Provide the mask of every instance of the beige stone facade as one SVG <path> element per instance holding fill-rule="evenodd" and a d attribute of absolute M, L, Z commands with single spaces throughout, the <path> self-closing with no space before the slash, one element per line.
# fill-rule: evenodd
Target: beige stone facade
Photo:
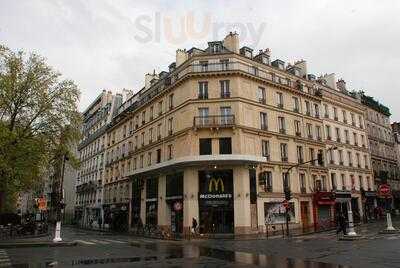
<path fill-rule="evenodd" d="M 388 114 L 376 109 L 372 106 L 366 105 L 365 116 L 371 155 L 372 165 L 376 186 L 386 182 L 391 185 L 393 189 L 398 190 L 400 189 L 398 168 L 394 137 L 390 123 L 390 118 Z"/>
<path fill-rule="evenodd" d="M 168 72 L 146 74 L 144 88 L 126 100 L 116 111 L 99 140 L 104 147 L 101 208 L 104 212 L 104 223 L 134 231 L 141 225 L 156 226 L 169 232 L 187 234 L 195 219 L 201 233 L 233 233 L 237 234 L 262 233 L 273 227 L 278 228 L 287 221 L 283 204 L 285 184 L 291 189 L 289 204 L 290 228 L 324 228 L 332 226 L 338 212 L 347 213 L 348 205 L 352 206 L 356 220 L 361 220 L 365 211 L 373 207 L 367 207 L 365 193 L 373 193 L 375 189 L 367 132 L 368 126 L 364 107 L 358 95 L 348 92 L 343 81 L 336 82 L 334 75 L 327 75 L 317 78 L 307 72 L 307 63 L 303 60 L 287 66 L 279 59 L 272 61 L 269 49 L 261 50 L 256 56 L 248 46 L 240 48 L 238 34 L 231 33 L 222 41 L 209 42 L 206 49 L 177 50 L 176 61 L 169 66 Z M 84 171 L 89 158 L 83 149 L 82 158 Z M 323 155 L 323 164 L 316 160 L 319 153 Z M 87 202 L 85 194 L 76 202 Z M 85 180 L 86 172 L 79 176 Z"/>

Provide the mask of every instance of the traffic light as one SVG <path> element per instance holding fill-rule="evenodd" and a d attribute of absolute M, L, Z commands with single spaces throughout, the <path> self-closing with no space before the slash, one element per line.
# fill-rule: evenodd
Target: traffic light
<path fill-rule="evenodd" d="M 322 153 L 318 153 L 317 155 L 317 159 L 318 165 L 323 166 L 324 164 L 323 158 L 323 154 Z"/>
<path fill-rule="evenodd" d="M 288 200 L 288 202 L 291 198 L 291 192 L 289 188 L 285 188 L 285 192 L 284 190 L 285 196 L 285 200 Z"/>

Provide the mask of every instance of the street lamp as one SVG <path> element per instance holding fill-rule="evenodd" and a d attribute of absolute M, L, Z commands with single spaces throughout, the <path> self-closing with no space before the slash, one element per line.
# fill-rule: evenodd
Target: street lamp
<path fill-rule="evenodd" d="M 68 159 L 68 158 L 64 153 L 63 158 L 62 167 L 60 183 L 59 188 L 57 192 L 57 199 L 56 203 L 57 215 L 57 219 L 55 231 L 55 235 L 53 241 L 54 242 L 60 242 L 62 241 L 61 234 L 61 217 L 63 206 L 63 183 L 64 177 L 65 163 Z"/>

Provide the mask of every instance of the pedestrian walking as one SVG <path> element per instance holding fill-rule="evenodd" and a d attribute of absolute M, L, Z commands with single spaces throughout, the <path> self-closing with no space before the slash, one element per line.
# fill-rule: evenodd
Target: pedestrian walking
<path fill-rule="evenodd" d="M 102 229 L 102 219 L 100 216 L 97 221 L 98 223 L 99 228 Z"/>
<path fill-rule="evenodd" d="M 196 234 L 197 226 L 198 224 L 196 219 L 194 217 L 192 220 L 192 233 L 195 234 Z"/>
<path fill-rule="evenodd" d="M 339 234 L 341 232 L 343 232 L 343 235 L 346 235 L 346 220 L 343 214 L 340 212 L 337 217 L 337 229 L 336 233 Z"/>

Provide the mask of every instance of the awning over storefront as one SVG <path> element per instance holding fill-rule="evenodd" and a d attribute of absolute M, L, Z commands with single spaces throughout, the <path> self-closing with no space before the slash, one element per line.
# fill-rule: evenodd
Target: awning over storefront
<path fill-rule="evenodd" d="M 334 196 L 336 204 L 337 203 L 346 203 L 350 201 L 351 199 L 351 192 L 349 191 L 344 191 L 338 190 L 334 192 Z"/>
<path fill-rule="evenodd" d="M 314 202 L 319 205 L 333 205 L 335 204 L 335 200 L 334 193 L 332 192 L 316 192 L 314 195 Z"/>

